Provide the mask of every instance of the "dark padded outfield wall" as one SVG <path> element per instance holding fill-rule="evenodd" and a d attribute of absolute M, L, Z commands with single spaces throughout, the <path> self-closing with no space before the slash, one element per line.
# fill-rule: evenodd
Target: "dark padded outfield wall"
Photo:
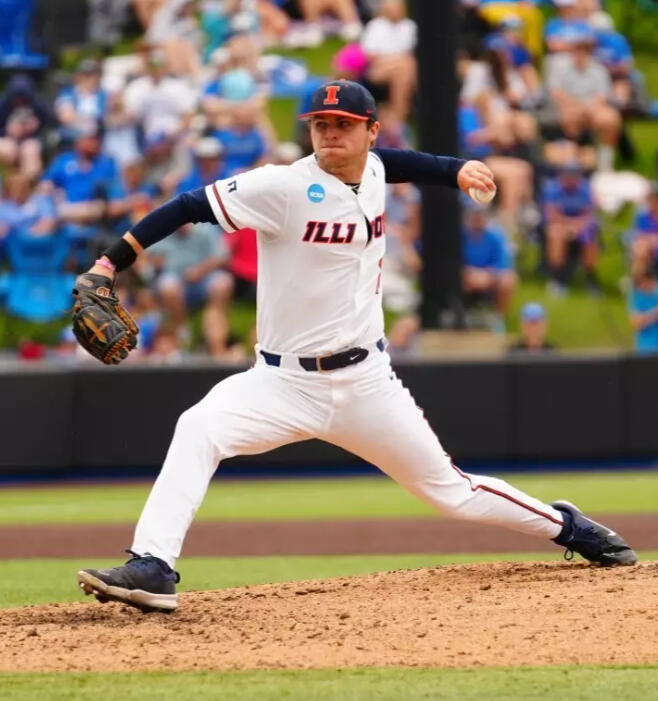
<path fill-rule="evenodd" d="M 451 363 L 404 365 L 396 368 L 397 374 L 410 390 L 418 406 L 422 408 L 426 418 L 439 436 L 445 449 L 456 458 L 494 459 L 509 456 L 511 452 L 512 430 L 510 407 L 516 402 L 512 392 L 512 365 L 492 361 L 491 363 Z"/>
<path fill-rule="evenodd" d="M 588 358 L 517 359 L 501 361 L 398 364 L 395 369 L 455 460 L 530 460 L 648 458 L 658 455 L 658 357 L 609 356 Z M 215 383 L 240 369 L 205 365 L 189 368 L 140 368 L 28 369 L 0 371 L 0 469 L 5 473 L 45 469 L 158 467 L 163 458 L 179 414 L 204 396 Z M 263 455 L 235 459 L 239 464 L 259 466 L 330 465 L 355 463 L 355 459 L 339 449 L 314 441 L 291 445 Z"/>
<path fill-rule="evenodd" d="M 82 466 L 151 465 L 161 462 L 180 413 L 200 400 L 210 388 L 236 370 L 198 368 L 182 370 L 162 369 L 122 368 L 120 373 L 108 372 L 102 368 L 76 373 L 73 378 L 75 388 L 73 452 L 73 464 Z M 105 413 L 99 414 L 99 398 L 108 398 Z"/>
<path fill-rule="evenodd" d="M 552 361 L 518 362 L 513 373 L 516 397 L 514 441 L 511 452 L 521 455 L 537 454 L 547 458 L 567 455 L 573 457 L 590 457 L 622 455 L 628 448 L 623 441 L 623 426 L 627 419 L 622 391 L 622 362 L 605 359 L 582 359 L 567 363 Z"/>
<path fill-rule="evenodd" d="M 72 464 L 72 438 L 73 392 L 74 384 L 72 374 L 42 370 L 17 373 L 0 372 L 0 467 L 36 468 L 50 466 L 66 466 Z"/>
<path fill-rule="evenodd" d="M 658 453 L 658 361 L 656 357 L 641 356 L 632 358 L 623 366 L 624 372 L 623 389 L 624 395 L 623 399 L 627 414 L 624 424 L 627 432 L 624 436 L 625 441 L 630 451 L 640 453 Z"/>

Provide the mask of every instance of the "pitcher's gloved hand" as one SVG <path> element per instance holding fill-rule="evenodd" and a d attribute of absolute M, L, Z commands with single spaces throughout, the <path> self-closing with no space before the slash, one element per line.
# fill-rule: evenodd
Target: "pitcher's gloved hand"
<path fill-rule="evenodd" d="M 73 310 L 73 332 L 81 346 L 92 355 L 106 364 L 117 364 L 127 357 L 129 352 L 137 346 L 137 337 L 139 330 L 134 320 L 121 304 L 114 291 L 114 281 L 103 275 L 85 273 L 78 276 L 73 292 L 75 299 Z"/>

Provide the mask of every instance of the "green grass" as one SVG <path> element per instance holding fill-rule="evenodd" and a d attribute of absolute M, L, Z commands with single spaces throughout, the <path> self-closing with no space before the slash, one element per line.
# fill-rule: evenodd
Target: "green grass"
<path fill-rule="evenodd" d="M 490 553 L 363 555 L 338 556 L 182 557 L 177 566 L 183 576 L 178 591 L 205 591 L 242 586 L 293 581 L 321 579 L 403 569 L 413 569 L 451 564 L 465 564 L 477 562 L 530 561 L 562 560 L 562 550 L 557 548 L 553 552 L 531 553 Z M 73 602 L 86 600 L 75 584 L 75 573 L 81 568 L 115 566 L 121 562 L 118 557 L 112 560 L 101 558 L 55 558 L 0 560 L 0 609 L 40 604 Z M 658 550 L 638 551 L 639 559 L 647 561 L 658 560 Z"/>
<path fill-rule="evenodd" d="M 548 338 L 562 350 L 578 350 L 596 348 L 613 348 L 632 349 L 633 337 L 628 321 L 628 311 L 626 301 L 619 294 L 606 295 L 596 298 L 590 296 L 585 290 L 579 289 L 572 290 L 566 297 L 554 297 L 546 293 L 544 282 L 526 281 L 520 285 L 508 316 L 508 332 L 519 333 L 520 310 L 526 302 L 539 302 L 546 308 L 550 322 Z"/>
<path fill-rule="evenodd" d="M 322 518 L 418 517 L 434 515 L 435 511 L 388 478 L 372 476 L 355 478 L 233 481 L 212 482 L 196 520 L 239 519 L 244 520 Z M 110 523 L 133 522 L 138 518 L 151 484 L 134 484 L 8 488 L 0 489 L 0 524 L 77 523 Z M 644 471 L 522 474 L 500 475 L 513 485 L 546 502 L 566 497 L 588 512 L 658 512 L 658 470 Z"/>
<path fill-rule="evenodd" d="M 645 51 L 655 51 L 658 47 L 658 5 L 652 0 L 606 0 L 606 10 L 612 14 L 617 30 L 624 34 L 631 43 L 634 49 L 641 49 Z"/>
<path fill-rule="evenodd" d="M 289 49 L 278 47 L 272 50 L 272 53 L 294 59 L 303 61 L 312 74 L 322 76 L 329 76 L 331 69 L 331 62 L 334 55 L 345 43 L 335 37 L 326 39 L 321 46 L 311 49 Z"/>
<path fill-rule="evenodd" d="M 275 130 L 280 141 L 296 141 L 297 128 L 296 121 L 296 101 L 292 99 L 279 99 L 271 99 L 268 104 L 268 112 L 270 119 L 275 126 Z"/>
<path fill-rule="evenodd" d="M 489 700 L 596 701 L 655 701 L 658 697 L 658 668 L 654 667 L 549 667 L 468 669 L 374 668 L 323 670 L 276 670 L 272 671 L 116 674 L 22 674 L 0 675 L 3 701 L 31 701 L 35 699 L 89 701 L 145 701 L 165 698 L 205 700 L 260 701 L 283 699 L 290 701 L 346 701 Z"/>

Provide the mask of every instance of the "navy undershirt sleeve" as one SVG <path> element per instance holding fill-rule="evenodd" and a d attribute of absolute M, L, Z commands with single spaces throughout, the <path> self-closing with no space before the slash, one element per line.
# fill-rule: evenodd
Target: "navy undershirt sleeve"
<path fill-rule="evenodd" d="M 457 188 L 457 174 L 466 161 L 457 158 L 441 156 L 416 151 L 384 148 L 376 148 L 371 150 L 384 163 L 386 183 L 412 182 L 419 184 L 438 184 Z"/>
<path fill-rule="evenodd" d="M 200 188 L 182 193 L 151 212 L 138 222 L 130 231 L 137 241 L 145 248 L 168 236 L 185 224 L 202 222 L 218 224 L 209 203 L 204 188 Z"/>

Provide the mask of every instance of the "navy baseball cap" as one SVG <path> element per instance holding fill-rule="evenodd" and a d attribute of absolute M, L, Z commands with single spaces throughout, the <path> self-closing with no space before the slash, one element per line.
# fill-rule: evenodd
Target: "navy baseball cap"
<path fill-rule="evenodd" d="M 324 84 L 315 90 L 312 96 L 309 111 L 300 115 L 299 118 L 306 118 L 318 114 L 330 114 L 346 116 L 362 120 L 377 120 L 376 104 L 372 94 L 364 87 L 358 83 L 346 80 L 336 80 Z"/>

